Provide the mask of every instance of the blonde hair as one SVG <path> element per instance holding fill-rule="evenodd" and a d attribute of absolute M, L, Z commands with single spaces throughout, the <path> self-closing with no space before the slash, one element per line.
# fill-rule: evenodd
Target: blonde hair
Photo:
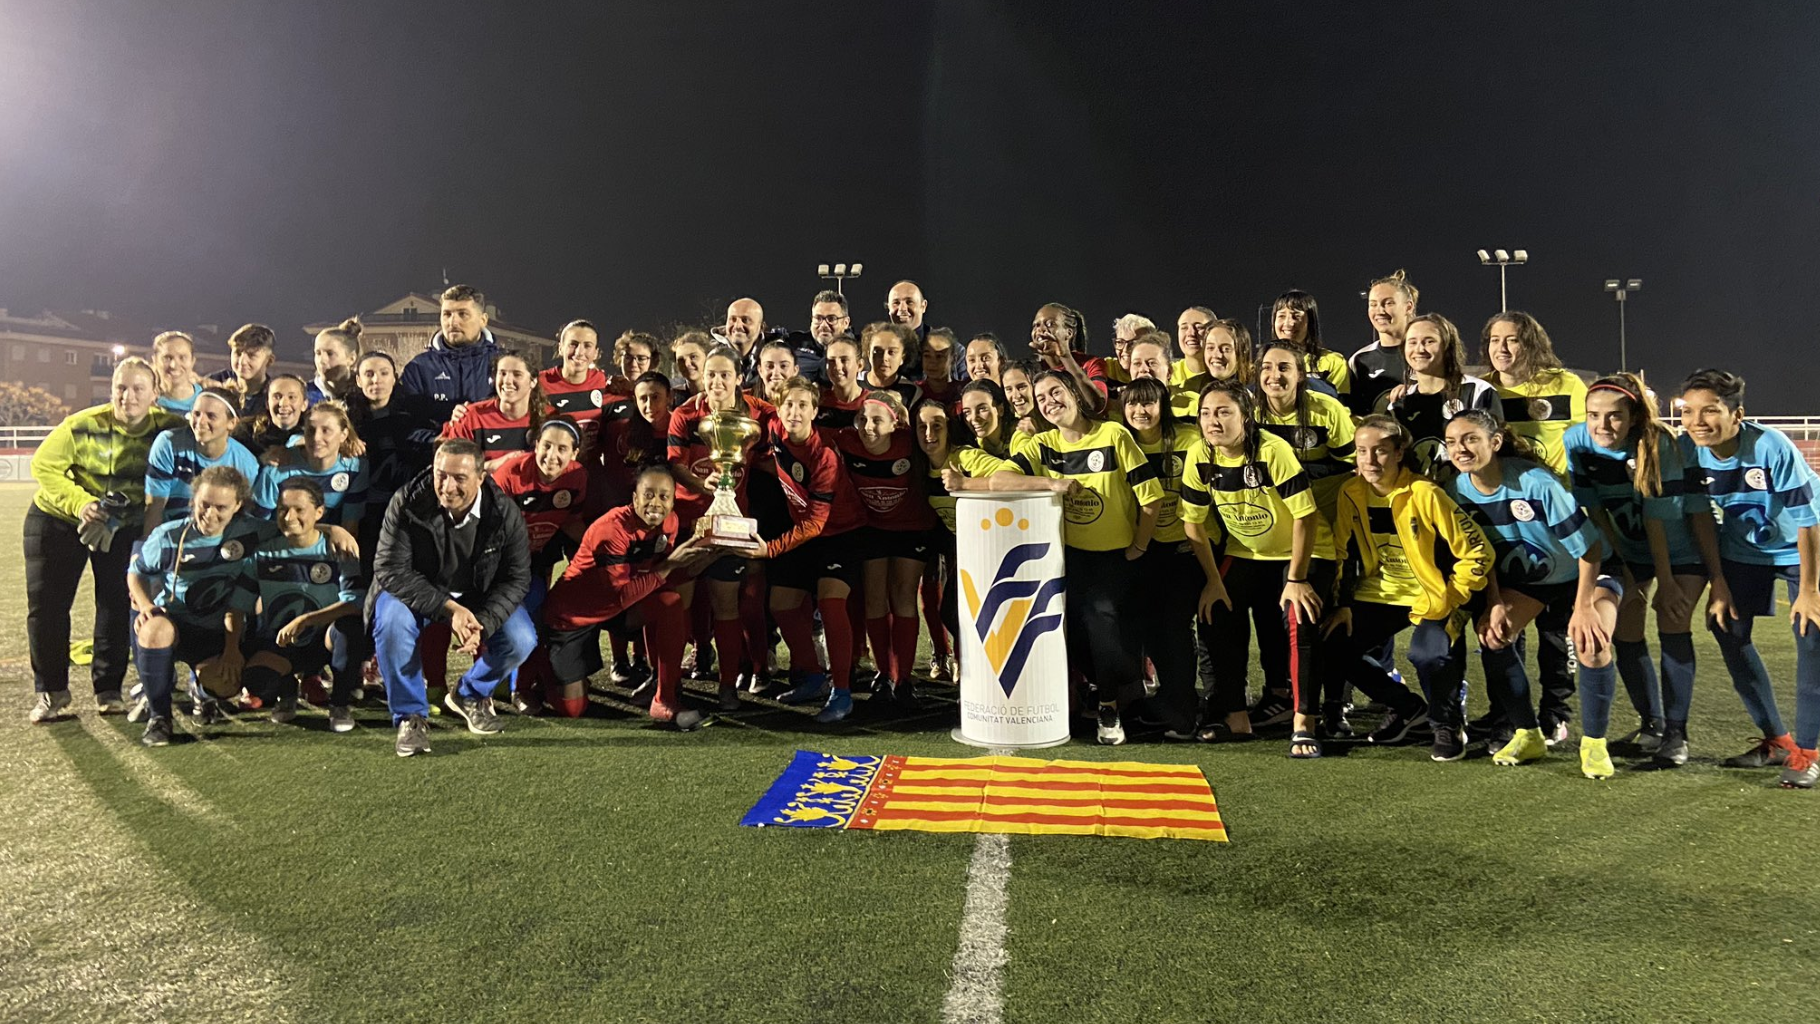
<path fill-rule="evenodd" d="M 155 366 L 145 358 L 137 356 L 128 356 L 120 360 L 115 364 L 110 379 L 117 382 L 124 373 L 130 371 L 141 372 L 150 377 L 155 390 L 162 390 L 161 376 Z"/>

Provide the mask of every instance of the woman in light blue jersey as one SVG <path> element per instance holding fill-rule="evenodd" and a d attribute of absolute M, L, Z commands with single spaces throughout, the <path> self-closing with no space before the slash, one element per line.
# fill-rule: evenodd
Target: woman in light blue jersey
<path fill-rule="evenodd" d="M 1783 765 L 1782 786 L 1812 789 L 1820 775 L 1815 749 L 1820 739 L 1820 518 L 1815 509 L 1816 479 L 1799 450 L 1781 432 L 1744 419 L 1744 379 L 1723 370 L 1699 370 L 1683 383 L 1681 451 L 1686 461 L 1697 468 L 1699 486 L 1722 515 L 1719 530 L 1721 569 L 1708 605 L 1709 622 L 1737 690 L 1764 737 L 1747 752 L 1723 762 L 1729 767 L 1751 768 Z M 1796 643 L 1796 726 L 1792 737 L 1784 730 L 1766 668 L 1752 642 L 1753 618 L 1774 613 L 1776 581 L 1785 582 Z M 1727 586 L 1724 594 L 1716 585 L 1722 579 Z"/>
<path fill-rule="evenodd" d="M 1590 779 L 1614 775 L 1605 737 L 1616 679 L 1611 643 L 1623 586 L 1601 569 L 1607 553 L 1605 542 L 1553 472 L 1525 458 L 1506 457 L 1527 451 L 1507 428 L 1484 410 L 1467 410 L 1454 416 L 1445 427 L 1446 457 L 1459 472 L 1444 485 L 1449 494 L 1485 530 L 1497 554 L 1495 579 L 1477 619 L 1487 685 L 1515 728 L 1513 738 L 1493 755 L 1494 764 L 1513 765 L 1541 758 L 1548 748 L 1529 696 L 1529 684 L 1516 637 L 1546 609 L 1570 610 L 1568 628 L 1579 657 L 1579 686 L 1582 698 L 1581 770 Z"/>
<path fill-rule="evenodd" d="M 1642 723 L 1633 737 L 1636 747 L 1664 764 L 1683 765 L 1688 757 L 1686 727 L 1695 667 L 1691 627 L 1694 608 L 1710 578 L 1718 577 L 1719 563 L 1716 531 L 1704 496 L 1689 488 L 1687 467 L 1673 434 L 1662 422 L 1640 376 L 1622 373 L 1595 380 L 1588 390 L 1586 420 L 1566 430 L 1561 442 L 1574 495 L 1618 555 L 1606 568 L 1626 584 L 1613 644 L 1618 670 Z M 1661 685 L 1643 639 L 1647 611 L 1654 606 L 1661 652 Z M 1714 584 L 1724 592 L 1722 576 Z"/>

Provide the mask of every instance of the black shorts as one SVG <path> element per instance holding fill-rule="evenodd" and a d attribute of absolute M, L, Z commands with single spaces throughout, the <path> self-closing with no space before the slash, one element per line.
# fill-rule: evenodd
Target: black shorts
<path fill-rule="evenodd" d="M 1601 573 L 1622 581 L 1624 569 L 1628 569 L 1631 579 L 1639 585 L 1654 580 L 1656 575 L 1654 563 L 1645 563 L 1625 562 L 1612 557 L 1601 564 Z M 1675 577 L 1688 576 L 1707 577 L 1707 571 L 1703 565 L 1672 565 L 1671 572 Z"/>
<path fill-rule="evenodd" d="M 943 535 L 954 536 L 940 526 L 925 530 L 907 531 L 882 529 L 865 525 L 851 532 L 853 548 L 864 561 L 892 558 L 905 558 L 927 563 L 933 560 L 942 549 L 939 538 Z"/>
<path fill-rule="evenodd" d="M 269 653 L 285 660 L 293 673 L 307 675 L 318 673 L 329 664 L 332 652 L 325 644 L 326 630 L 322 630 L 312 639 L 305 643 L 293 646 L 281 646 L 277 642 L 275 634 L 253 634 L 243 645 L 243 650 L 248 660 L 261 653 Z"/>
<path fill-rule="evenodd" d="M 1722 573 L 1731 593 L 1733 604 L 1740 614 L 1758 618 L 1775 614 L 1775 584 L 1779 579 L 1785 582 L 1789 600 L 1793 602 L 1799 583 L 1800 565 L 1775 566 L 1737 562 L 1728 559 L 1721 562 Z"/>
<path fill-rule="evenodd" d="M 741 582 L 751 571 L 752 563 L 750 559 L 735 555 L 725 555 L 712 563 L 700 574 L 702 579 L 724 582 Z"/>
<path fill-rule="evenodd" d="M 193 668 L 209 660 L 220 657 L 226 643 L 225 631 L 187 623 L 172 619 L 177 635 L 172 650 L 172 662 L 181 662 L 189 665 Z"/>
<path fill-rule="evenodd" d="M 853 530 L 833 536 L 819 536 L 792 550 L 770 560 L 767 569 L 767 578 L 771 586 L 814 593 L 821 579 L 836 579 L 847 584 L 850 590 L 858 592 L 863 584 L 863 562 L 853 541 Z"/>
<path fill-rule="evenodd" d="M 555 678 L 561 685 L 582 681 L 604 668 L 600 645 L 600 632 L 621 627 L 626 617 L 623 613 L 613 620 L 570 630 L 545 630 L 541 638 Z"/>
<path fill-rule="evenodd" d="M 1578 580 L 1553 584 L 1511 584 L 1499 583 L 1499 591 L 1523 594 L 1542 605 L 1544 609 L 1559 608 L 1571 608 L 1577 596 Z M 1621 599 L 1624 592 L 1621 577 L 1606 573 L 1603 569 L 1596 585 L 1611 591 Z"/>

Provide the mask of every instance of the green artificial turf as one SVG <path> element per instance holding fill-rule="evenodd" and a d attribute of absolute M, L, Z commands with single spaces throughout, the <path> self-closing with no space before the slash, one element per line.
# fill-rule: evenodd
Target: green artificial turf
<path fill-rule="evenodd" d="M 506 733 L 483 740 L 436 720 L 431 756 L 398 760 L 382 706 L 369 703 L 354 734 L 334 736 L 315 710 L 284 727 L 247 714 L 203 740 L 148 752 L 137 745 L 139 727 L 87 711 L 85 672 L 75 670 L 76 719 L 29 727 L 21 560 L 1 557 L 0 754 L 0 1021 L 939 1021 L 950 980 L 974 836 L 739 828 L 737 821 L 797 749 L 955 756 L 974 752 L 947 739 L 952 690 L 932 688 L 931 710 L 910 721 L 861 711 L 845 726 L 817 727 L 802 712 L 765 704 L 690 736 L 661 732 L 604 695 L 583 721 L 505 719 Z M 1807 859 L 1820 826 L 1820 794 L 1778 791 L 1773 772 L 1725 772 L 1715 761 L 1744 747 L 1751 730 L 1703 634 L 1690 766 L 1645 772 L 1625 758 L 1609 783 L 1580 779 L 1572 746 L 1537 765 L 1495 770 L 1481 754 L 1459 764 L 1431 764 L 1425 748 L 1358 749 L 1318 762 L 1289 761 L 1280 739 L 1239 746 L 1070 744 L 1049 756 L 1199 763 L 1213 782 L 1233 843 L 1013 836 L 1004 1020 L 1024 1024 L 1085 1021 L 1743 1021 L 1808 1015 L 1820 986 L 1820 883 Z M 1765 619 L 1758 636 L 1792 719 L 1791 650 L 1784 626 Z M 14 538 L 30 489 L 0 484 L 0 528 Z M 1623 694 L 1613 734 L 1629 729 Z"/>

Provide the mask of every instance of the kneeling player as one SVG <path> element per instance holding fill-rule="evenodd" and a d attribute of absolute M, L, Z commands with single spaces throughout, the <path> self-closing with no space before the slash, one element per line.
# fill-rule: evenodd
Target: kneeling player
<path fill-rule="evenodd" d="M 172 698 L 177 660 L 191 665 L 204 692 L 197 694 L 197 716 L 207 725 L 223 718 L 219 700 L 240 691 L 243 657 L 240 646 L 244 628 L 256 605 L 253 553 L 270 534 L 271 526 L 251 517 L 238 517 L 251 487 L 242 473 L 228 466 L 211 466 L 194 477 L 189 517 L 158 526 L 140 547 L 126 578 L 135 612 L 135 662 L 151 712 L 141 741 L 147 746 L 167 746 L 172 740 Z"/>
<path fill-rule="evenodd" d="M 551 702 L 564 716 L 579 717 L 585 707 L 585 679 L 602 669 L 600 631 L 642 627 L 657 670 L 656 691 L 650 707 L 651 718 L 688 732 L 702 723 L 700 712 L 678 708 L 682 650 L 687 634 L 687 613 L 694 583 L 686 577 L 721 555 L 692 538 L 678 547 L 674 476 L 666 466 L 654 465 L 639 472 L 631 504 L 607 512 L 588 528 L 576 553 L 544 604 L 545 643 L 557 692 Z M 671 582 L 677 572 L 685 579 Z"/>
<path fill-rule="evenodd" d="M 243 680 L 247 692 L 273 705 L 271 721 L 282 724 L 295 719 L 298 693 L 297 674 L 313 674 L 332 664 L 333 678 L 329 712 L 330 727 L 333 732 L 350 732 L 354 726 L 349 700 L 360 668 L 349 663 L 350 645 L 344 641 L 335 644 L 331 654 L 331 633 L 342 633 L 341 620 L 359 613 L 363 597 L 359 591 L 360 563 L 337 554 L 318 525 L 325 512 L 324 492 L 315 480 L 302 476 L 286 479 L 280 486 L 276 519 L 281 534 L 260 545 L 254 555 L 261 609 Z"/>

